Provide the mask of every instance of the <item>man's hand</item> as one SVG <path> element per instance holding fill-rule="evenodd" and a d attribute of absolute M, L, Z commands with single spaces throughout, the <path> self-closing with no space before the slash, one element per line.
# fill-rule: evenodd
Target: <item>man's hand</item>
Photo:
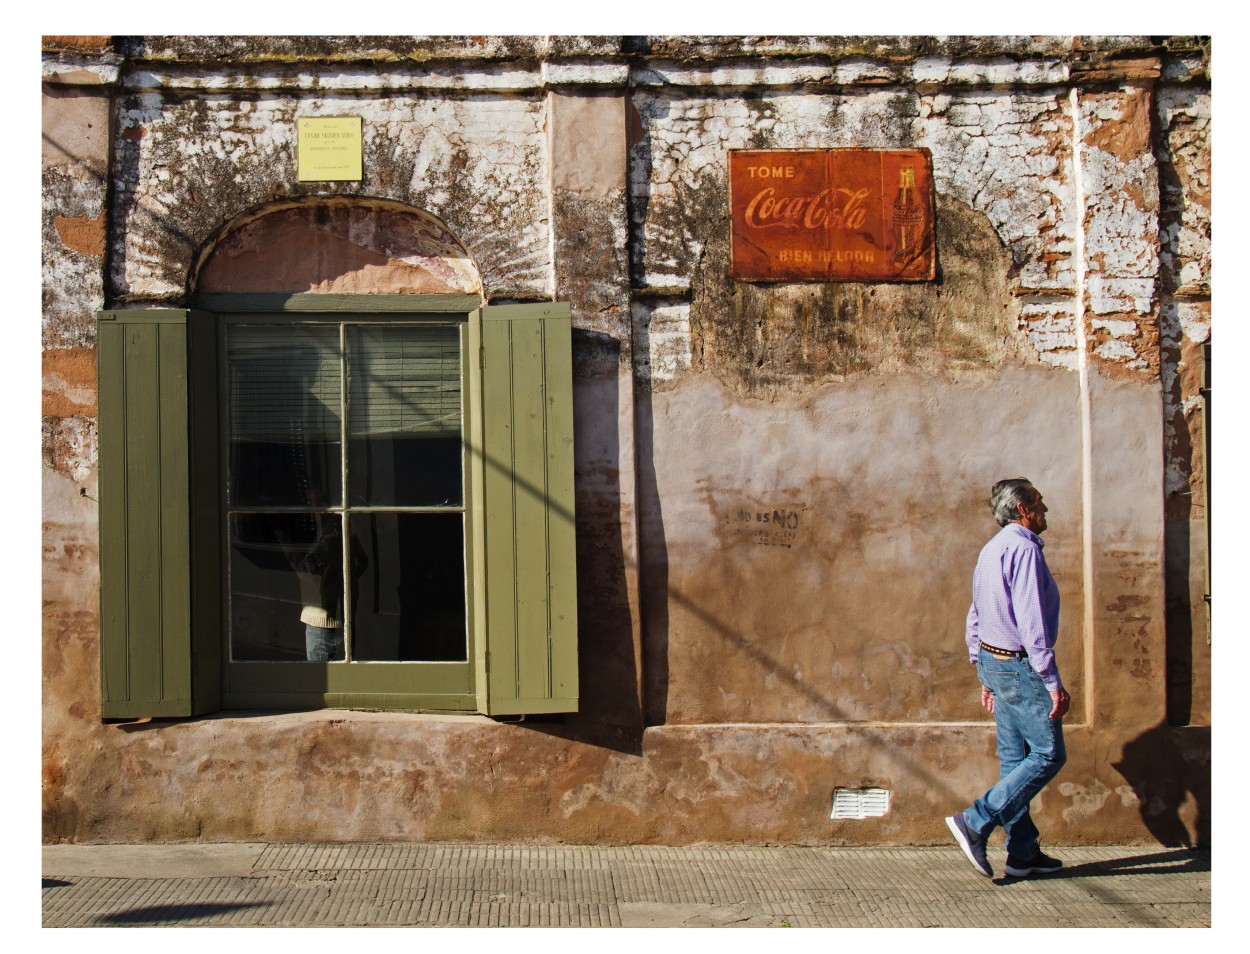
<path fill-rule="evenodd" d="M 994 711 L 994 697 L 992 692 L 987 688 L 982 686 L 981 704 L 991 715 Z"/>
<path fill-rule="evenodd" d="M 1069 711 L 1071 699 L 1068 693 L 1065 689 L 1061 688 L 1057 690 L 1049 691 L 1053 701 L 1053 705 L 1049 717 L 1052 720 L 1061 718 Z"/>

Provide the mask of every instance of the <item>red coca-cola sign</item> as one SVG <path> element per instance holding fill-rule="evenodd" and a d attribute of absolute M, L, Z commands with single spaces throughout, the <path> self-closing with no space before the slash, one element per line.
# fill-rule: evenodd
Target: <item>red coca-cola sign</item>
<path fill-rule="evenodd" d="M 930 281 L 935 277 L 934 206 L 931 157 L 928 150 L 731 150 L 729 156 L 733 279 L 746 281 Z"/>

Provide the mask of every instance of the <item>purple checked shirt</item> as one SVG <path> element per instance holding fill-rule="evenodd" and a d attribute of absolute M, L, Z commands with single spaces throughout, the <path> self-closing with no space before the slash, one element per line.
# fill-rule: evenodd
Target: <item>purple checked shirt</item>
<path fill-rule="evenodd" d="M 980 641 L 1004 650 L 1026 650 L 1031 667 L 1041 676 L 1047 689 L 1054 692 L 1062 687 L 1053 649 L 1057 635 L 1060 600 L 1059 592 L 1042 553 L 1044 544 L 1040 537 L 1017 523 L 1009 523 L 981 549 L 973 579 L 973 601 L 967 616 L 966 639 L 971 661 L 977 662 Z"/>

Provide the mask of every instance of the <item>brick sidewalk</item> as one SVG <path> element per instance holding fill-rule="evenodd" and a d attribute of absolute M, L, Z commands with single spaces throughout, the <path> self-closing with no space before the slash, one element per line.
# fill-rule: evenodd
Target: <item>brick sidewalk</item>
<path fill-rule="evenodd" d="M 158 926 L 594 926 L 925 927 L 1207 927 L 1211 926 L 1210 852 L 1150 847 L 1046 848 L 1068 865 L 1062 873 L 1026 880 L 976 875 L 957 848 L 697 847 L 525 846 L 400 843 L 375 845 L 268 845 L 44 846 L 42 922 L 45 927 Z"/>

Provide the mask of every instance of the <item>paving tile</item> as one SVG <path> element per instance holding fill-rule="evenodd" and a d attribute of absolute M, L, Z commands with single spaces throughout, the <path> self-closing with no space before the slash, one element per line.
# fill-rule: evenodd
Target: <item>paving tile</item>
<path fill-rule="evenodd" d="M 950 848 L 857 849 L 814 847 L 527 846 L 428 844 L 248 846 L 251 869 L 247 875 L 220 875 L 232 869 L 228 850 L 203 854 L 202 876 L 139 878 L 44 874 L 43 919 L 44 926 L 498 926 L 533 927 L 654 926 L 781 927 L 1152 927 L 1211 926 L 1210 854 L 1152 849 L 1103 847 L 1063 849 L 1064 873 L 1030 879 L 986 879 L 973 872 L 958 853 Z M 87 852 L 75 854 L 76 871 L 104 870 Z M 184 871 L 196 853 L 182 850 L 164 870 Z"/>

